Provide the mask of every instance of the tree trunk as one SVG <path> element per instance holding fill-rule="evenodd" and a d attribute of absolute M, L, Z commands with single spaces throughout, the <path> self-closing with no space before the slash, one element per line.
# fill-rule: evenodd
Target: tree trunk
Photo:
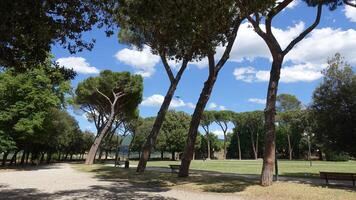
<path fill-rule="evenodd" d="M 3 154 L 2 165 L 4 166 L 6 163 L 9 152 L 4 152 Z"/>
<path fill-rule="evenodd" d="M 26 152 L 25 164 L 27 165 L 28 163 L 29 158 L 30 154 L 30 151 Z"/>
<path fill-rule="evenodd" d="M 193 154 L 196 140 L 197 132 L 203 112 L 210 97 L 210 95 L 214 86 L 218 72 L 214 70 L 209 73 L 209 77 L 207 81 L 204 83 L 204 87 L 201 93 L 195 109 L 191 119 L 190 126 L 187 139 L 186 144 L 182 158 L 181 164 L 178 176 L 181 177 L 187 177 L 189 174 L 189 169 Z"/>
<path fill-rule="evenodd" d="M 211 158 L 211 152 L 210 141 L 209 134 L 207 131 L 206 135 L 207 143 L 207 159 L 210 160 Z"/>
<path fill-rule="evenodd" d="M 227 142 L 227 139 L 226 132 L 224 132 L 224 145 L 223 143 L 224 152 L 223 159 L 226 159 L 227 151 L 227 144 L 226 146 Z"/>
<path fill-rule="evenodd" d="M 73 154 L 70 154 L 70 161 L 74 160 L 73 159 Z"/>
<path fill-rule="evenodd" d="M 237 136 L 238 150 L 238 159 L 241 160 L 241 152 L 240 139 L 239 135 L 237 132 Z"/>
<path fill-rule="evenodd" d="M 41 156 L 39 163 L 43 163 L 45 154 L 45 152 L 43 152 L 42 151 Z"/>
<path fill-rule="evenodd" d="M 21 158 L 20 165 L 23 165 L 25 161 L 26 152 L 27 151 L 23 150 Z"/>
<path fill-rule="evenodd" d="M 14 162 L 16 165 L 17 159 L 17 155 L 19 151 L 17 151 L 19 150 L 15 151 L 14 155 L 12 157 L 10 163 L 10 167 Z"/>
<path fill-rule="evenodd" d="M 271 69 L 267 95 L 267 99 L 265 111 L 265 128 L 266 132 L 265 137 L 265 146 L 263 164 L 261 176 L 261 180 L 260 181 L 262 186 L 267 186 L 272 185 L 273 177 L 273 173 L 275 161 L 275 130 L 276 98 L 278 88 L 278 84 L 280 76 L 280 71 L 283 61 L 282 55 L 279 55 L 278 59 L 274 55 L 274 60 L 272 64 L 272 68 Z"/>
<path fill-rule="evenodd" d="M 52 152 L 48 152 L 47 155 L 46 163 L 49 164 L 51 161 L 52 156 Z"/>
<path fill-rule="evenodd" d="M 250 131 L 251 144 L 253 151 L 254 155 L 254 159 L 257 160 L 257 156 L 258 158 L 257 153 L 257 152 L 254 139 L 253 134 L 253 133 L 254 132 Z"/>
<path fill-rule="evenodd" d="M 292 148 L 290 139 L 290 135 L 288 133 L 287 136 L 288 144 L 289 156 L 289 160 L 292 160 Z"/>
<path fill-rule="evenodd" d="M 174 162 L 175 160 L 175 152 L 173 152 L 175 151 L 171 152 L 171 158 Z"/>
<path fill-rule="evenodd" d="M 103 150 L 101 148 L 99 151 L 98 160 L 99 164 L 101 161 Z"/>
<path fill-rule="evenodd" d="M 111 113 L 107 122 L 104 127 L 97 136 L 94 141 L 94 142 L 91 147 L 88 154 L 86 159 L 85 164 L 90 165 L 92 165 L 94 162 L 96 154 L 101 143 L 103 139 L 108 132 L 112 125 L 114 118 L 114 107 L 113 105 L 111 109 Z"/>
<path fill-rule="evenodd" d="M 161 151 L 161 160 L 165 159 L 164 158 L 164 153 L 165 152 Z"/>
<path fill-rule="evenodd" d="M 109 151 L 107 149 L 105 152 L 105 163 L 107 161 L 108 157 L 108 155 Z"/>
<path fill-rule="evenodd" d="M 174 94 L 179 81 L 180 80 L 174 80 L 176 81 L 172 82 L 167 92 L 164 100 L 162 104 L 158 113 L 151 131 L 143 147 L 138 166 L 136 171 L 139 172 L 144 172 L 146 167 L 149 156 L 156 142 L 158 135 L 163 123 L 166 114 Z"/>

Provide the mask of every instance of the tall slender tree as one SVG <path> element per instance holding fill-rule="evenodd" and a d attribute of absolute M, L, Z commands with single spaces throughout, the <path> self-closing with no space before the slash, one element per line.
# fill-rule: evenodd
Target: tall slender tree
<path fill-rule="evenodd" d="M 209 54 L 213 57 L 214 53 L 212 53 L 216 46 L 226 42 L 226 38 L 225 33 L 229 32 L 230 25 L 228 19 L 232 18 L 230 10 L 233 1 L 212 1 L 200 0 L 192 1 L 188 0 L 178 1 L 161 1 L 157 0 L 149 1 L 133 0 L 120 0 L 119 5 L 118 20 L 121 28 L 120 35 L 120 40 L 141 48 L 145 45 L 149 46 L 154 53 L 160 56 L 164 67 L 170 81 L 170 85 L 156 118 L 152 129 L 143 148 L 143 152 L 137 168 L 138 173 L 144 171 L 151 151 L 155 144 L 167 111 L 178 84 L 190 60 L 200 60 Z M 175 77 L 168 60 L 173 60 L 182 63 Z"/>
<path fill-rule="evenodd" d="M 211 158 L 211 150 L 210 133 L 210 125 L 214 122 L 214 118 L 213 113 L 215 111 L 204 111 L 200 124 L 203 129 L 204 129 L 205 133 L 206 140 L 207 146 L 207 159 L 210 160 Z"/>
<path fill-rule="evenodd" d="M 282 1 L 276 1 L 262 16 L 261 13 L 255 12 L 253 16 L 247 15 L 248 20 L 252 25 L 256 33 L 264 40 L 268 47 L 272 56 L 272 64 L 270 74 L 270 78 L 268 87 L 266 107 L 265 110 L 265 124 L 266 128 L 265 143 L 264 158 L 261 176 L 261 185 L 268 186 L 272 184 L 275 158 L 275 124 L 276 104 L 276 100 L 279 80 L 280 78 L 280 73 L 285 56 L 292 50 L 294 46 L 304 39 L 312 30 L 316 28 L 320 21 L 322 10 L 322 5 L 323 1 L 316 1 L 312 2 L 317 6 L 317 13 L 314 22 L 294 39 L 283 49 L 273 33 L 272 28 L 272 24 L 274 17 L 284 10 L 293 0 L 284 0 Z M 260 27 L 260 23 L 264 18 L 265 31 Z"/>
<path fill-rule="evenodd" d="M 233 114 L 231 111 L 224 110 L 222 111 L 218 111 L 214 112 L 214 116 L 215 124 L 216 122 L 223 132 L 224 138 L 223 148 L 224 150 L 224 159 L 226 159 L 227 151 L 227 140 L 228 122 L 229 124 L 232 120 Z"/>

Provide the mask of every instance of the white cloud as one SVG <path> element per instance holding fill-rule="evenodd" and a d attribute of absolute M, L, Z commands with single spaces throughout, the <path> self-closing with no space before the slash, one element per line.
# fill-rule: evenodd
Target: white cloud
<path fill-rule="evenodd" d="M 213 110 L 227 110 L 227 108 L 225 106 L 216 104 L 217 103 L 212 102 L 208 104 L 208 109 Z"/>
<path fill-rule="evenodd" d="M 164 96 L 159 94 L 155 94 L 151 96 L 146 98 L 142 101 L 141 106 L 152 107 L 160 107 L 164 100 Z M 175 98 L 171 100 L 170 106 L 171 108 L 186 107 L 191 108 L 195 108 L 195 106 L 193 103 L 189 102 L 184 102 L 184 101 L 180 99 L 175 99 Z"/>
<path fill-rule="evenodd" d="M 266 99 L 254 98 L 249 98 L 248 101 L 249 102 L 257 104 L 262 104 L 262 105 L 266 104 Z"/>
<path fill-rule="evenodd" d="M 222 130 L 214 130 L 210 132 L 212 132 L 212 133 L 218 136 L 224 136 L 224 134 Z M 234 131 L 232 129 L 228 129 L 227 132 L 227 133 L 231 133 Z"/>
<path fill-rule="evenodd" d="M 331 57 L 337 52 L 341 53 L 350 64 L 356 64 L 356 47 L 356 30 L 352 29 L 344 30 L 327 27 L 327 28 L 316 29 L 292 49 L 286 57 L 285 60 L 288 64 L 284 64 L 281 73 L 281 82 L 300 82 L 298 81 L 309 82 L 322 78 L 320 71 L 326 67 L 326 60 Z M 232 62 L 240 62 L 244 60 L 248 60 L 252 61 L 258 58 L 264 58 L 271 59 L 271 56 L 267 47 L 263 40 L 259 37 L 247 23 L 241 25 L 242 26 L 230 57 Z M 248 82 L 268 81 L 269 77 L 269 70 L 256 70 L 255 68 L 248 66 L 250 67 L 236 68 L 233 73 L 233 74 L 237 80 Z M 305 29 L 305 25 L 304 22 L 298 22 L 294 27 L 289 27 L 285 30 L 273 28 L 273 32 L 283 48 L 285 48 L 289 42 Z M 264 30 L 264 25 L 260 27 Z M 270 65 L 266 67 L 269 69 Z"/>
<path fill-rule="evenodd" d="M 150 48 L 147 46 L 143 46 L 145 47 L 141 51 L 135 48 L 130 49 L 126 48 L 119 51 L 115 54 L 115 57 L 120 61 L 124 63 L 133 67 L 136 71 L 136 73 L 141 75 L 144 77 L 150 77 L 154 74 L 155 70 L 155 66 L 160 62 L 160 57 L 156 55 L 152 54 Z"/>
<path fill-rule="evenodd" d="M 281 69 L 280 82 L 287 83 L 291 83 L 303 81 L 304 82 L 309 82 L 317 80 L 322 77 L 321 71 L 326 67 L 326 64 L 320 64 L 316 65 L 308 63 L 306 64 L 299 64 L 285 67 Z M 233 73 L 236 79 L 239 80 L 250 83 L 255 82 L 264 82 L 269 81 L 270 72 L 267 70 L 257 70 L 252 67 L 243 67 L 241 68 L 236 68 Z"/>
<path fill-rule="evenodd" d="M 99 73 L 99 70 L 96 68 L 92 66 L 87 62 L 85 58 L 79 57 L 67 57 L 63 58 L 60 58 L 55 61 L 61 66 L 64 66 L 65 68 L 72 69 L 78 73 L 89 74 L 95 74 Z"/>
<path fill-rule="evenodd" d="M 355 8 L 351 6 L 345 6 L 344 12 L 347 19 L 351 21 L 352 22 L 356 22 L 356 8 Z"/>
<path fill-rule="evenodd" d="M 295 0 L 291 2 L 287 7 L 287 8 L 292 9 L 293 9 L 299 5 L 300 1 L 299 0 Z"/>

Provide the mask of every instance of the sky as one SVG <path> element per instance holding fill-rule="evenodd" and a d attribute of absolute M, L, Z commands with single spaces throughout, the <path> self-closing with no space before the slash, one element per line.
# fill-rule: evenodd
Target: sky
<path fill-rule="evenodd" d="M 320 23 L 317 28 L 293 49 L 286 57 L 283 65 L 278 93 L 287 93 L 295 95 L 306 106 L 311 103 L 313 90 L 320 84 L 322 77 L 321 71 L 327 66 L 327 59 L 332 57 L 336 53 L 341 53 L 351 65 L 356 66 L 356 8 L 348 7 L 340 7 L 334 11 L 329 11 L 327 7 L 323 7 L 323 11 Z M 73 68 L 79 75 L 71 82 L 74 90 L 78 83 L 91 76 L 97 76 L 101 70 L 107 69 L 118 72 L 127 71 L 137 74 L 141 74 L 144 78 L 143 102 L 139 105 L 140 115 L 144 117 L 156 115 L 162 102 L 169 85 L 168 77 L 158 56 L 151 53 L 149 47 L 145 47 L 141 52 L 134 47 L 118 43 L 117 32 L 112 37 L 106 37 L 104 30 L 94 29 L 83 34 L 85 39 L 95 38 L 96 42 L 93 50 L 71 54 L 66 50 L 57 45 L 53 46 L 52 51 L 58 63 L 68 68 Z M 260 110 L 264 109 L 271 62 L 271 55 L 263 40 L 256 34 L 248 23 L 244 22 L 241 26 L 228 61 L 221 71 L 218 78 L 206 109 L 211 110 L 232 110 L 238 112 Z M 297 0 L 292 3 L 273 20 L 273 32 L 283 48 L 314 21 L 316 13 L 316 8 L 307 7 L 304 2 Z M 201 61 L 190 63 L 179 84 L 172 102 L 170 108 L 191 114 L 193 111 L 204 83 L 208 75 L 207 62 L 205 58 Z M 94 125 L 87 121 L 83 113 L 75 112 L 68 107 L 69 112 L 77 119 L 82 130 L 89 130 L 96 132 Z M 222 133 L 216 124 L 210 129 L 221 137 Z M 225 47 L 218 47 L 215 58 L 219 59 Z M 179 63 L 171 62 L 171 66 L 176 74 Z"/>

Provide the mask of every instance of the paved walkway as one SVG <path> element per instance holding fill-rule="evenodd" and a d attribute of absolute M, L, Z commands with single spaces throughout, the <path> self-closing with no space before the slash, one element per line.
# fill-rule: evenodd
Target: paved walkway
<path fill-rule="evenodd" d="M 161 200 L 191 199 L 196 200 L 211 200 L 215 199 L 228 200 L 238 200 L 242 199 L 235 194 L 225 195 L 214 193 L 205 193 L 176 189 L 167 189 L 147 187 L 137 187 L 132 185 L 126 181 L 117 181 L 113 182 L 100 180 L 94 177 L 94 174 L 90 173 L 80 172 L 71 168 L 69 164 L 61 163 L 29 170 L 19 171 L 0 171 L 0 199 L 8 199 L 13 200 L 17 199 L 26 200 L 59 199 L 138 199 Z"/>

